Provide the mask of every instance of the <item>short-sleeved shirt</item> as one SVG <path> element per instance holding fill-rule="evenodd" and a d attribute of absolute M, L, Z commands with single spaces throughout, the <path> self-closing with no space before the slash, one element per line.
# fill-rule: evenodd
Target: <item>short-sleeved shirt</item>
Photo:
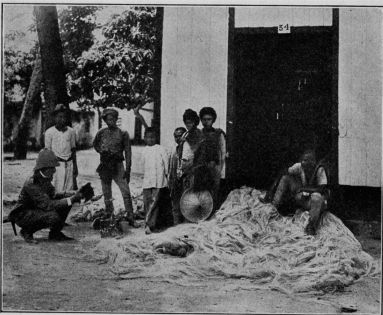
<path fill-rule="evenodd" d="M 57 157 L 67 160 L 71 157 L 72 153 L 72 149 L 76 148 L 76 135 L 74 129 L 68 126 L 65 131 L 60 131 L 54 126 L 46 130 L 45 135 L 45 147 L 53 151 Z"/>
<path fill-rule="evenodd" d="M 144 170 L 143 189 L 152 188 L 163 188 L 167 186 L 168 182 L 167 178 L 169 161 L 168 153 L 163 146 L 157 144 L 152 146 L 146 146 L 142 152 L 144 164 Z"/>
<path fill-rule="evenodd" d="M 115 154 L 123 160 L 124 159 L 123 154 L 124 150 L 130 149 L 130 138 L 128 132 L 121 129 L 117 127 L 111 129 L 107 127 L 106 128 L 100 129 L 96 135 L 94 142 L 94 146 L 95 150 L 99 153 L 108 152 Z"/>
<path fill-rule="evenodd" d="M 304 186 L 308 185 L 310 179 L 307 179 L 304 171 L 302 167 L 301 163 L 296 163 L 288 169 L 288 174 L 299 176 L 303 185 Z M 325 185 L 327 185 L 327 178 L 326 173 L 324 167 L 320 166 L 316 171 L 314 184 L 318 186 Z"/>

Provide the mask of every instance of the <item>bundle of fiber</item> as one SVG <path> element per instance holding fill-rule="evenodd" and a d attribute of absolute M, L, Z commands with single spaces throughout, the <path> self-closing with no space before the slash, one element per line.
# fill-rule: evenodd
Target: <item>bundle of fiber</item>
<path fill-rule="evenodd" d="M 74 205 L 72 210 L 69 216 L 69 220 L 75 222 L 92 222 L 96 218 L 100 216 L 104 211 L 104 201 L 102 197 L 100 200 L 93 202 L 88 202 L 78 205 Z M 135 212 L 143 212 L 143 199 L 142 190 L 132 190 L 131 193 L 132 197 L 133 209 L 135 209 Z M 120 212 L 124 211 L 124 206 L 123 201 L 121 196 L 116 194 L 116 199 L 114 202 L 115 210 L 115 214 L 119 214 Z"/>
<path fill-rule="evenodd" d="M 100 242 L 97 250 L 105 252 L 110 257 L 109 262 L 113 272 L 123 278 L 158 278 L 187 286 L 199 281 L 213 277 L 249 279 L 255 288 L 274 288 L 288 293 L 299 292 L 317 292 L 337 290 L 351 284 L 363 276 L 380 274 L 379 263 L 363 251 L 360 244 L 340 220 L 330 213 L 326 213 L 322 221 L 320 230 L 316 236 L 305 235 L 304 230 L 309 218 L 308 212 L 300 212 L 291 217 L 281 217 L 272 205 L 259 203 L 258 198 L 260 191 L 245 187 L 231 192 L 214 219 L 196 224 L 181 224 L 158 234 L 144 235 L 131 235 L 119 240 L 105 240 Z"/>

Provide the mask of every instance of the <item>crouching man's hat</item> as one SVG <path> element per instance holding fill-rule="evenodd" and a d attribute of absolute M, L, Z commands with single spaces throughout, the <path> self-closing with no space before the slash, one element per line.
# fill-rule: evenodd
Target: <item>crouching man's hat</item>
<path fill-rule="evenodd" d="M 45 148 L 40 151 L 36 161 L 36 164 L 33 171 L 37 171 L 46 168 L 56 167 L 60 165 L 56 156 L 53 151 L 50 150 Z"/>
<path fill-rule="evenodd" d="M 111 115 L 115 117 L 116 118 L 118 118 L 118 111 L 112 108 L 107 108 L 105 109 L 104 109 L 101 116 L 102 116 L 102 119 L 106 120 L 105 119 L 107 115 Z"/>

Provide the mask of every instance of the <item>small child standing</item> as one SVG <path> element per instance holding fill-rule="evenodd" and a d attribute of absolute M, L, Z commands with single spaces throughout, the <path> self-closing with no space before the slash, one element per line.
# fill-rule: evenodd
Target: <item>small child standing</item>
<path fill-rule="evenodd" d="M 144 140 L 146 144 L 145 148 L 143 150 L 144 176 L 143 183 L 143 195 L 144 209 L 146 214 L 145 223 L 145 233 L 149 234 L 154 230 L 161 227 L 164 222 L 160 222 L 166 217 L 171 208 L 168 186 L 168 177 L 169 157 L 164 147 L 160 145 L 156 144 L 156 133 L 153 127 L 147 127 L 144 134 Z"/>

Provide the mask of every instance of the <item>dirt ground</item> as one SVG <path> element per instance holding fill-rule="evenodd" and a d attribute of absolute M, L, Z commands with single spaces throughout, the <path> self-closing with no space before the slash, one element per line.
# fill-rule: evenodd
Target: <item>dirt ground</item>
<path fill-rule="evenodd" d="M 20 236 L 14 236 L 10 224 L 3 224 L 3 244 L 2 311 L 80 311 L 103 312 L 129 312 L 133 313 L 152 312 L 198 312 L 267 313 L 341 313 L 341 307 L 355 307 L 358 313 L 380 314 L 381 283 L 379 278 L 364 278 L 346 288 L 343 292 L 329 293 L 320 296 L 306 295 L 290 296 L 278 291 L 249 289 L 249 281 L 238 279 L 209 279 L 190 287 L 186 287 L 158 280 L 139 279 L 129 280 L 118 279 L 102 261 L 93 260 L 89 254 L 100 240 L 99 233 L 91 228 L 89 223 L 77 223 L 64 229 L 65 233 L 76 238 L 74 242 L 47 242 L 47 229 L 34 234 L 39 243 L 35 245 L 25 243 Z M 17 196 L 24 181 L 33 168 L 35 155 L 31 154 L 27 161 L 3 161 L 3 215 L 7 215 L 12 207 L 12 202 Z M 364 249 L 378 260 L 381 255 L 381 241 L 360 236 L 360 240 Z M 87 172 L 83 172 L 79 179 L 80 184 L 89 181 L 99 190 L 100 186 L 98 178 L 88 166 Z M 89 151 L 80 152 L 79 159 L 80 168 L 94 158 Z M 140 174 L 133 174 L 132 186 L 139 187 L 141 178 Z M 133 232 L 145 236 L 142 228 Z"/>

